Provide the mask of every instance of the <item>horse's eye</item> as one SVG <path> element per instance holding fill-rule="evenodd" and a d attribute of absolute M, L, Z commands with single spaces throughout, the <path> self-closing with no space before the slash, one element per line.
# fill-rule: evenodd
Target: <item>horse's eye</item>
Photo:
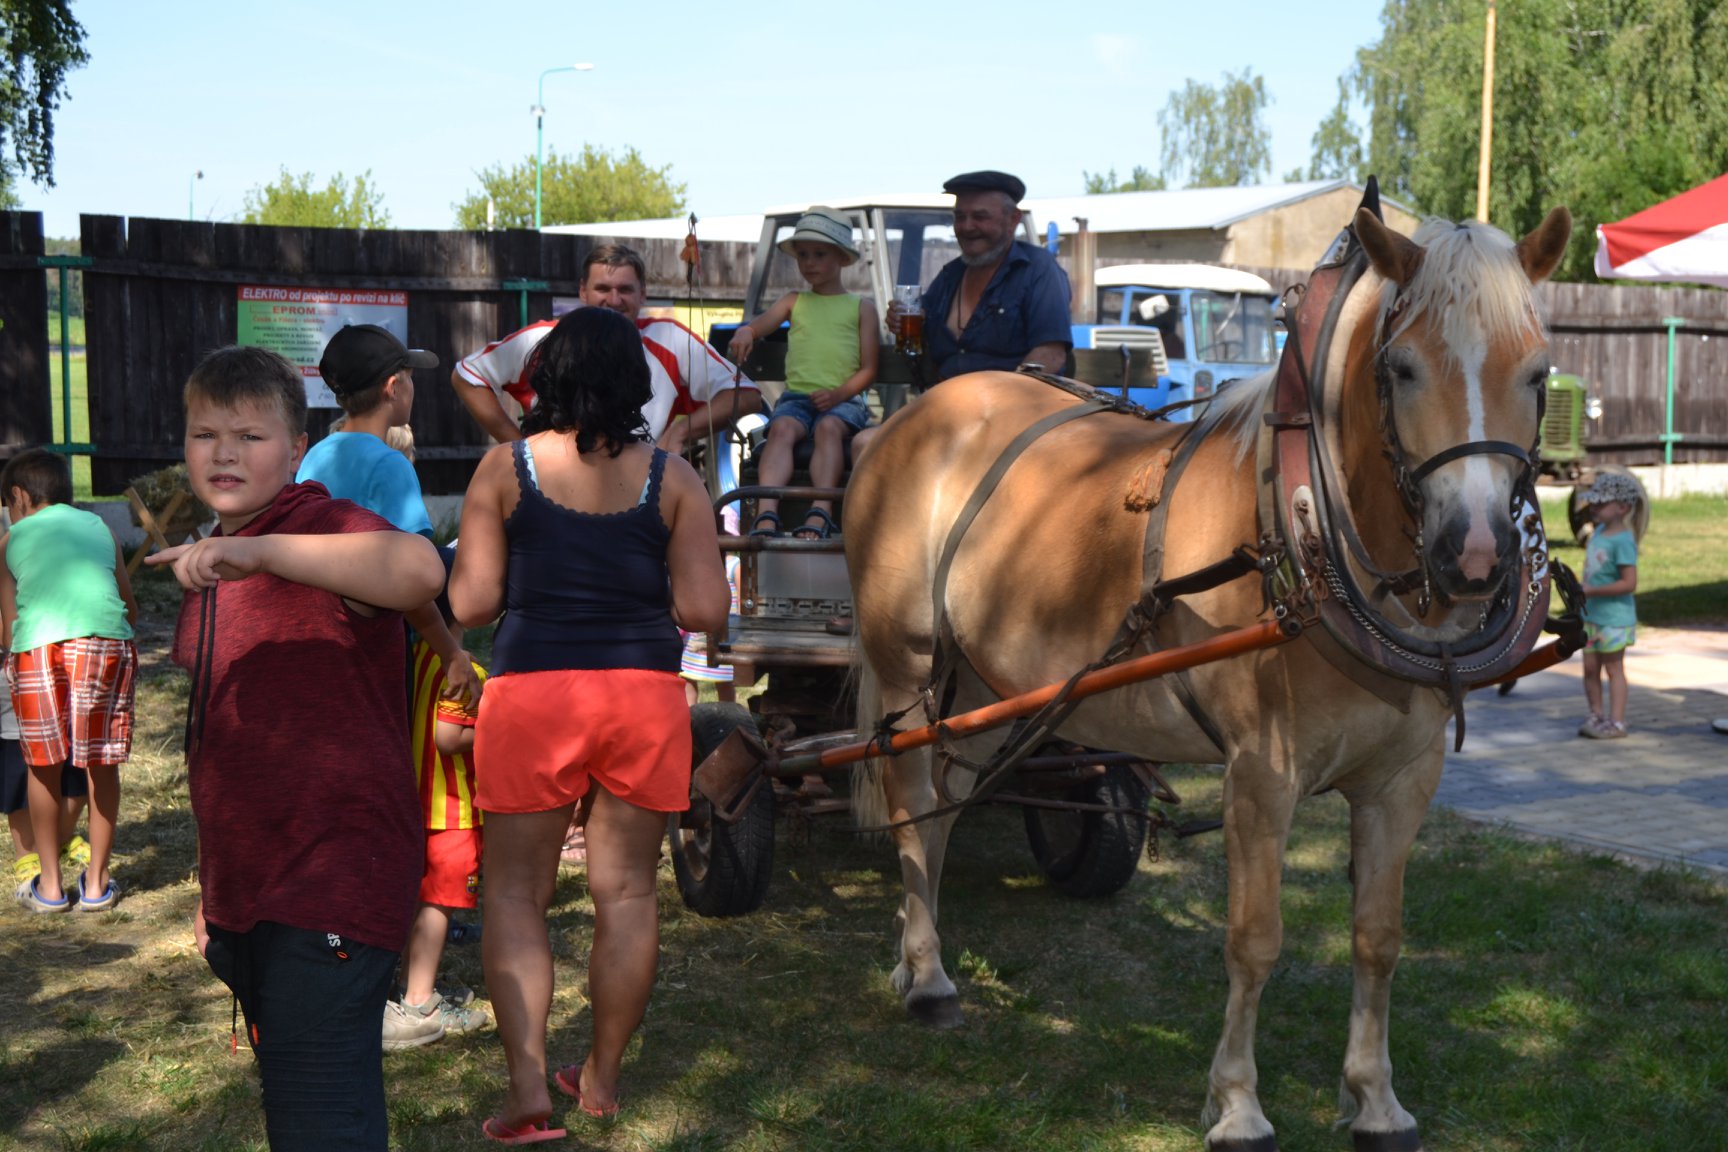
<path fill-rule="evenodd" d="M 1531 373 L 1527 383 L 1531 388 L 1536 389 L 1544 387 L 1549 375 L 1548 370 L 1536 370 Z"/>

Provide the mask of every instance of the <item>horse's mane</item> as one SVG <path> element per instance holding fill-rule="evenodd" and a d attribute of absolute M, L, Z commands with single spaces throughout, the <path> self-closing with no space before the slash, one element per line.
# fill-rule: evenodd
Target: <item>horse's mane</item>
<path fill-rule="evenodd" d="M 1405 308 L 1396 330 L 1387 336 L 1393 339 L 1417 319 L 1428 314 L 1439 315 L 1441 336 L 1448 351 L 1467 345 L 1473 335 L 1492 340 L 1541 328 L 1531 283 L 1518 258 L 1514 241 L 1499 229 L 1477 221 L 1454 222 L 1429 217 L 1411 239 L 1425 250 L 1421 269 L 1404 291 Z M 1399 289 L 1389 282 L 1383 290 L 1382 315 L 1391 307 Z"/>
<path fill-rule="evenodd" d="M 1277 369 L 1276 365 L 1256 375 L 1230 381 L 1218 391 L 1195 421 L 1194 436 L 1205 437 L 1218 428 L 1230 428 L 1235 432 L 1238 461 L 1244 459 L 1254 447 L 1260 424 L 1257 415 L 1276 381 Z"/>
<path fill-rule="evenodd" d="M 1475 220 L 1457 223 L 1433 216 L 1425 221 L 1411 239 L 1426 250 L 1420 270 L 1403 293 L 1405 306 L 1389 339 L 1398 337 L 1415 320 L 1430 313 L 1440 316 L 1440 332 L 1448 354 L 1474 337 L 1492 339 L 1541 327 L 1529 280 L 1518 258 L 1514 241 L 1499 229 Z M 1276 366 L 1260 374 L 1232 382 L 1220 391 L 1196 421 L 1195 434 L 1203 436 L 1222 426 L 1235 433 L 1238 459 L 1245 459 L 1254 446 L 1261 422 L 1256 417 L 1275 382 Z M 1384 317 L 1400 295 L 1397 284 L 1385 282 L 1377 316 Z"/>

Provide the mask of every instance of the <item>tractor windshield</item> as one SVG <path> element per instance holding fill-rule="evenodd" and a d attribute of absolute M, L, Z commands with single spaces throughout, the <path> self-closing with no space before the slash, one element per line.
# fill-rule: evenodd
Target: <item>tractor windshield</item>
<path fill-rule="evenodd" d="M 1189 297 L 1195 343 L 1194 358 L 1201 361 L 1264 364 L 1270 364 L 1276 361 L 1276 340 L 1273 303 L 1270 298 L 1253 294 L 1194 291 Z"/>

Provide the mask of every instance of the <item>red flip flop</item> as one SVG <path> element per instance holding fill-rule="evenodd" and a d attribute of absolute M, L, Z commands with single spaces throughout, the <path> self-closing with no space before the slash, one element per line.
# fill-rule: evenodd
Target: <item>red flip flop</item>
<path fill-rule="evenodd" d="M 587 1115 L 603 1119 L 615 1118 L 618 1114 L 619 1109 L 616 1103 L 610 1109 L 603 1109 L 592 1107 L 583 1100 L 579 1085 L 580 1065 L 570 1065 L 555 1072 L 553 1077 L 554 1083 L 559 1091 L 575 1100 L 578 1108 Z"/>
<path fill-rule="evenodd" d="M 488 1140 L 507 1145 L 524 1145 L 566 1138 L 568 1132 L 562 1128 L 551 1128 L 549 1121 L 532 1122 L 513 1129 L 498 1117 L 494 1116 L 485 1120 L 482 1125 L 482 1133 Z"/>

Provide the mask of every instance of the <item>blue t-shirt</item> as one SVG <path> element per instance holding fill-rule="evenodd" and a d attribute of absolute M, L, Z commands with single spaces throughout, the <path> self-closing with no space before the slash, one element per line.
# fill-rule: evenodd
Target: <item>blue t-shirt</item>
<path fill-rule="evenodd" d="M 1591 536 L 1586 547 L 1583 582 L 1586 587 L 1600 587 L 1620 580 L 1622 567 L 1637 565 L 1637 543 L 1633 532 L 1627 529 L 1610 533 L 1598 531 Z M 1585 617 L 1588 622 L 1601 626 L 1628 627 L 1636 624 L 1634 595 L 1626 594 L 1617 596 L 1593 597 L 1586 600 Z"/>
<path fill-rule="evenodd" d="M 1046 250 L 1017 240 L 998 268 L 958 338 L 948 327 L 948 319 L 966 266 L 958 258 L 944 267 L 923 295 L 927 352 L 941 380 L 972 371 L 1016 369 L 1032 348 L 1049 342 L 1072 348 L 1069 281 L 1059 264 Z"/>
<path fill-rule="evenodd" d="M 408 459 L 377 436 L 366 433 L 334 432 L 313 446 L 306 454 L 296 476 L 297 482 L 316 481 L 324 485 L 333 498 L 347 499 L 384 518 L 400 530 L 432 538 L 433 532 L 416 473 Z"/>

